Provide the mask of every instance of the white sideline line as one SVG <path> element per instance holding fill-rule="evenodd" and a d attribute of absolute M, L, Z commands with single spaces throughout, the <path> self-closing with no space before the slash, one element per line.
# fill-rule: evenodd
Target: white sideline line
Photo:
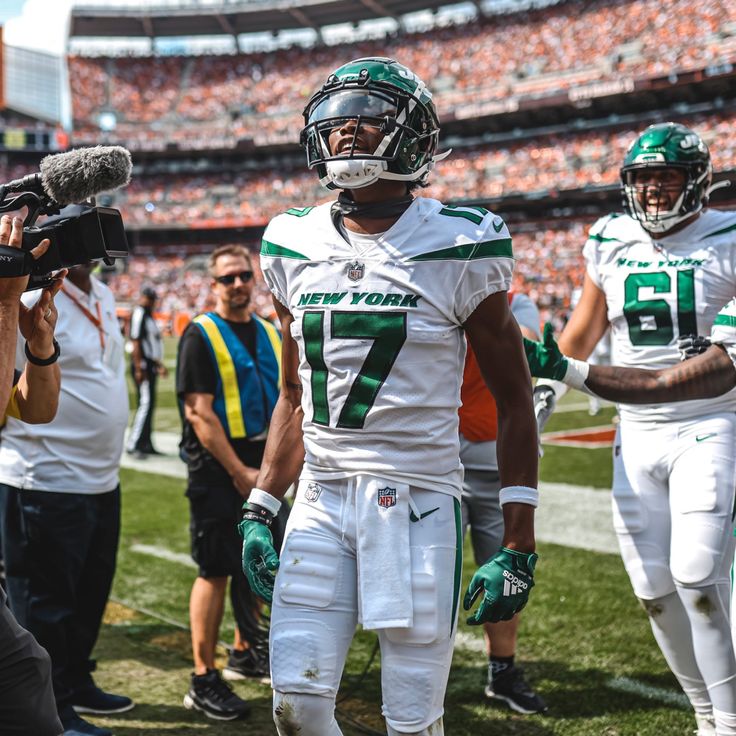
<path fill-rule="evenodd" d="M 143 544 L 133 544 L 130 548 L 131 551 L 151 556 L 168 561 L 184 565 L 191 568 L 197 569 L 197 565 L 188 554 L 181 553 L 177 553 L 160 546 Z"/>
<path fill-rule="evenodd" d="M 626 677 L 618 677 L 607 682 L 606 686 L 610 689 L 646 698 L 652 700 L 657 700 L 666 704 L 672 705 L 686 709 L 690 709 L 690 704 L 687 698 L 684 694 L 648 685 Z"/>

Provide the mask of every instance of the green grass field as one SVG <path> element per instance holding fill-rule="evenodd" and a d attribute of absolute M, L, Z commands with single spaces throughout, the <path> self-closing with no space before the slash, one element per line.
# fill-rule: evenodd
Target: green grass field
<path fill-rule="evenodd" d="M 485 656 L 470 644 L 481 635 L 460 621 L 461 646 L 456 650 L 446 701 L 445 732 L 454 736 L 669 736 L 691 734 L 695 724 L 655 644 L 645 616 L 635 601 L 619 557 L 541 543 L 536 586 L 524 615 L 517 657 L 551 708 L 546 716 L 519 716 L 484 700 Z M 145 544 L 184 554 L 189 553 L 188 514 L 183 481 L 136 470 L 122 471 L 123 503 L 123 531 L 113 595 L 97 648 L 99 684 L 135 697 L 137 708 L 116 718 L 99 718 L 94 721 L 112 728 L 117 735 L 168 734 L 175 736 L 246 734 L 253 736 L 276 734 L 270 717 L 270 688 L 256 682 L 236 683 L 236 691 L 253 702 L 253 713 L 247 721 L 221 724 L 185 710 L 181 704 L 192 666 L 187 626 L 189 592 L 195 573 L 186 563 L 157 558 L 145 552 Z M 374 646 L 374 635 L 358 631 L 349 657 L 342 689 L 350 696 L 341 703 L 338 717 L 346 735 L 362 734 L 361 725 L 383 733 L 380 715 L 380 670 L 375 660 L 363 679 L 359 678 Z M 610 451 L 546 448 L 541 471 L 544 480 L 605 488 L 610 481 Z M 557 414 L 548 427 L 552 430 L 598 425 L 609 422 L 613 411 L 609 408 L 592 418 L 585 409 Z M 171 378 L 162 381 L 156 429 L 171 431 L 179 429 Z M 228 612 L 221 637 L 228 642 L 232 635 L 232 619 Z M 464 566 L 465 583 L 474 570 L 470 553 Z M 564 405 L 586 402 L 579 394 L 565 399 Z"/>

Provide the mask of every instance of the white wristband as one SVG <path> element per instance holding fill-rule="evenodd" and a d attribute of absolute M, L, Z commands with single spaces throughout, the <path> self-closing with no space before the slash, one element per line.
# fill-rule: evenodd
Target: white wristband
<path fill-rule="evenodd" d="M 247 502 L 255 504 L 264 508 L 275 516 L 277 515 L 281 506 L 281 501 L 269 493 L 258 488 L 253 488 L 250 493 Z"/>
<path fill-rule="evenodd" d="M 566 373 L 564 379 L 564 383 L 573 388 L 580 390 L 586 390 L 585 384 L 590 368 L 589 363 L 571 358 L 567 358 L 568 364 Z"/>
<path fill-rule="evenodd" d="M 534 507 L 538 507 L 539 493 L 537 489 L 525 486 L 509 486 L 501 489 L 499 496 L 500 505 L 503 507 L 506 503 L 521 503 L 530 505 Z"/>

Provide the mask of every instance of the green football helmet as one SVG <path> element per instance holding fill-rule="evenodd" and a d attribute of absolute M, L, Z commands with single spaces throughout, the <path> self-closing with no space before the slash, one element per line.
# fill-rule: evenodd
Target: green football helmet
<path fill-rule="evenodd" d="M 624 198 L 624 206 L 628 214 L 637 219 L 645 230 L 651 233 L 665 233 L 684 220 L 699 212 L 706 205 L 712 178 L 712 167 L 708 147 L 694 131 L 678 123 L 667 122 L 651 125 L 633 141 L 628 150 L 620 172 Z M 681 192 L 671 209 L 653 212 L 641 203 L 645 196 L 644 187 L 636 185 L 636 172 L 646 169 L 657 169 L 676 168 L 685 173 L 685 182 Z"/>
<path fill-rule="evenodd" d="M 331 189 L 349 189 L 365 187 L 382 178 L 424 184 L 434 164 L 448 154 L 437 155 L 439 124 L 431 94 L 424 84 L 411 70 L 392 59 L 376 57 L 357 59 L 338 68 L 308 102 L 304 111 L 305 126 L 301 132 L 300 141 L 306 150 L 308 167 L 316 169 L 322 184 Z M 352 120 L 356 121 L 352 146 L 336 155 L 331 152 L 328 139 L 331 132 Z M 378 128 L 383 136 L 372 155 L 355 150 L 358 129 L 364 124 Z"/>

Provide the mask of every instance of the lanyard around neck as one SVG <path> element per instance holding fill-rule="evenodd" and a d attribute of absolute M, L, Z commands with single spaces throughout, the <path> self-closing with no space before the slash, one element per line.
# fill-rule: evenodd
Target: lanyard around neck
<path fill-rule="evenodd" d="M 99 336 L 101 349 L 105 351 L 105 331 L 103 326 L 100 305 L 99 301 L 95 301 L 95 305 L 97 314 L 94 314 L 68 290 L 63 284 L 61 289 L 66 296 L 70 298 L 73 302 L 90 322 L 97 328 Z"/>

